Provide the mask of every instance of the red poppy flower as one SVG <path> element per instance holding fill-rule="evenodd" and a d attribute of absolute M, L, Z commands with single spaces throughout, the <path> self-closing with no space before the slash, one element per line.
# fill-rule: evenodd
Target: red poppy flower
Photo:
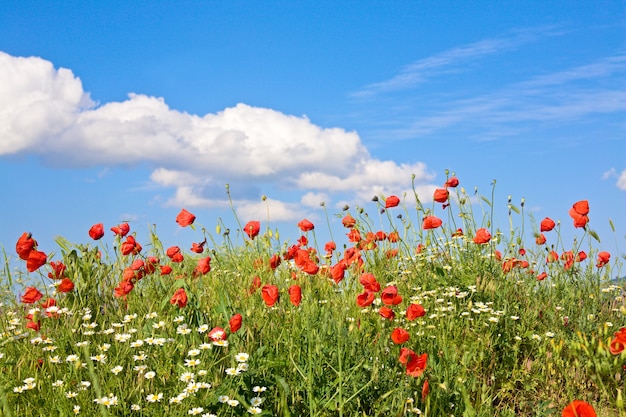
<path fill-rule="evenodd" d="M 46 309 L 53 306 L 56 306 L 56 303 L 55 299 L 51 298 L 47 298 L 43 303 L 42 301 L 41 305 L 40 305 L 42 309 Z"/>
<path fill-rule="evenodd" d="M 171 266 L 167 265 L 163 265 L 160 267 L 161 273 L 160 271 L 160 275 L 169 275 L 173 270 Z"/>
<path fill-rule="evenodd" d="M 546 276 L 548 276 L 546 272 L 543 272 L 536 277 L 536 278 L 538 281 L 542 281 L 548 277 Z"/>
<path fill-rule="evenodd" d="M 68 278 L 63 278 L 60 283 L 56 288 L 57 291 L 61 293 L 67 293 L 73 291 L 74 287 L 74 283 Z"/>
<path fill-rule="evenodd" d="M 408 348 L 404 347 L 403 346 L 400 350 L 399 362 L 402 364 L 406 365 L 411 355 L 415 355 L 414 351 Z"/>
<path fill-rule="evenodd" d="M 429 387 L 429 383 L 428 379 L 425 379 L 423 384 L 422 391 L 422 401 L 425 401 L 430 391 Z"/>
<path fill-rule="evenodd" d="M 505 260 L 502 264 L 502 269 L 503 273 L 507 273 L 511 271 L 517 264 L 519 261 L 515 258 Z"/>
<path fill-rule="evenodd" d="M 390 195 L 385 201 L 385 208 L 392 208 L 398 206 L 400 202 L 400 200 L 397 196 L 393 195 Z"/>
<path fill-rule="evenodd" d="M 574 400 L 563 409 L 562 413 L 562 417 L 597 417 L 596 413 L 594 409 L 591 405 L 584 401 L 580 400 Z"/>
<path fill-rule="evenodd" d="M 182 262 L 184 258 L 180 248 L 179 246 L 170 246 L 166 251 L 166 256 L 168 256 L 172 261 L 177 263 Z"/>
<path fill-rule="evenodd" d="M 575 203 L 569 211 L 569 215 L 573 220 L 575 228 L 583 228 L 587 224 L 589 220 L 588 216 L 589 210 L 589 205 L 587 200 L 583 200 Z"/>
<path fill-rule="evenodd" d="M 368 306 L 372 304 L 375 298 L 375 293 L 367 290 L 357 296 L 357 300 L 356 301 L 358 306 L 363 308 Z"/>
<path fill-rule="evenodd" d="M 550 263 L 558 260 L 559 258 L 558 253 L 557 255 L 556 251 L 552 251 L 548 253 L 546 260 L 547 263 Z"/>
<path fill-rule="evenodd" d="M 330 241 L 325 244 L 324 249 L 325 250 L 327 255 L 330 256 L 336 249 L 336 244 L 334 241 Z"/>
<path fill-rule="evenodd" d="M 130 268 L 135 271 L 141 270 L 145 265 L 145 262 L 141 259 L 135 259 L 131 264 Z"/>
<path fill-rule="evenodd" d="M 313 230 L 314 230 L 314 224 L 308 220 L 306 219 L 302 219 L 297 225 L 300 229 L 303 232 L 307 232 Z"/>
<path fill-rule="evenodd" d="M 384 304 L 389 305 L 399 305 L 402 301 L 402 296 L 398 294 L 397 287 L 393 286 L 389 286 L 382 290 L 381 299 Z"/>
<path fill-rule="evenodd" d="M 379 309 L 379 315 L 385 319 L 392 320 L 394 319 L 395 315 L 395 314 L 391 308 L 384 306 Z"/>
<path fill-rule="evenodd" d="M 320 267 L 314 262 L 312 261 L 308 261 L 310 262 L 305 263 L 301 268 L 302 271 L 310 275 L 314 275 L 318 273 Z"/>
<path fill-rule="evenodd" d="M 445 182 L 444 186 L 447 187 L 454 188 L 458 186 L 459 185 L 459 181 L 457 177 L 451 177 Z"/>
<path fill-rule="evenodd" d="M 99 224 L 94 224 L 89 230 L 89 236 L 94 240 L 98 240 L 104 236 L 104 228 L 102 223 L 97 223 Z"/>
<path fill-rule="evenodd" d="M 413 303 L 413 304 L 409 305 L 406 311 L 406 319 L 409 321 L 415 320 L 416 318 L 423 317 L 426 313 L 425 309 L 424 308 L 421 304 L 417 304 Z"/>
<path fill-rule="evenodd" d="M 248 236 L 252 241 L 259 234 L 260 230 L 260 222 L 258 221 L 250 221 L 245 225 L 244 230 L 244 231 Z"/>
<path fill-rule="evenodd" d="M 27 318 L 26 328 L 32 329 L 33 330 L 37 332 L 40 331 L 41 326 L 41 322 L 40 320 L 36 321 L 36 322 L 32 320 L 32 315 L 29 314 L 26 318 Z"/>
<path fill-rule="evenodd" d="M 347 248 L 344 253 L 344 257 L 343 259 L 346 263 L 347 267 L 348 266 L 354 263 L 359 263 L 357 264 L 362 265 L 363 261 L 360 252 L 361 251 L 357 248 Z"/>
<path fill-rule="evenodd" d="M 369 273 L 364 273 L 359 277 L 359 282 L 363 285 L 365 290 L 374 293 L 376 293 L 380 291 L 380 285 L 373 274 Z"/>
<path fill-rule="evenodd" d="M 210 264 L 211 259 L 210 257 L 206 257 L 198 260 L 196 268 L 194 269 L 194 273 L 196 274 L 200 274 L 204 275 L 208 273 L 211 269 Z"/>
<path fill-rule="evenodd" d="M 587 200 L 583 200 L 576 202 L 572 207 L 573 210 L 579 215 L 583 216 L 588 215 L 589 211 L 589 205 Z"/>
<path fill-rule="evenodd" d="M 541 221 L 540 226 L 540 232 L 547 232 L 553 230 L 556 225 L 556 224 L 553 220 L 548 217 L 546 217 Z"/>
<path fill-rule="evenodd" d="M 46 264 L 47 260 L 47 256 L 44 252 L 34 249 L 29 252 L 26 268 L 29 272 L 33 272 L 42 266 Z"/>
<path fill-rule="evenodd" d="M 158 267 L 160 262 L 159 258 L 153 256 L 149 256 L 146 263 L 145 268 L 146 273 L 150 274 L 155 272 L 157 267 Z"/>
<path fill-rule="evenodd" d="M 37 288 L 33 287 L 27 287 L 24 292 L 24 293 L 21 298 L 21 302 L 25 304 L 32 304 L 38 301 L 42 298 L 43 295 Z"/>
<path fill-rule="evenodd" d="M 188 298 L 186 292 L 184 288 L 178 288 L 170 300 L 170 303 L 177 306 L 177 307 L 182 308 L 186 306 L 188 302 Z"/>
<path fill-rule="evenodd" d="M 396 344 L 402 344 L 406 342 L 410 339 L 410 334 L 405 330 L 401 328 L 396 328 L 391 332 L 391 337 L 392 341 Z"/>
<path fill-rule="evenodd" d="M 435 229 L 441 226 L 443 221 L 435 216 L 427 216 L 423 219 L 422 228 L 424 230 Z"/>
<path fill-rule="evenodd" d="M 584 251 L 580 251 L 577 255 L 576 260 L 577 262 L 581 262 L 587 259 L 587 255 Z"/>
<path fill-rule="evenodd" d="M 133 270 L 129 267 L 128 267 L 123 270 L 122 280 L 125 281 L 129 282 L 133 280 L 135 277 L 135 271 Z"/>
<path fill-rule="evenodd" d="M 33 239 L 31 234 L 24 232 L 18 240 L 16 244 L 16 251 L 21 260 L 28 260 L 28 257 L 31 251 L 37 246 L 37 242 Z"/>
<path fill-rule="evenodd" d="M 434 193 L 434 201 L 440 203 L 445 203 L 448 199 L 449 195 L 449 191 L 448 190 L 444 188 L 439 188 L 441 189 L 436 189 Z"/>
<path fill-rule="evenodd" d="M 303 249 L 299 249 L 295 254 L 294 259 L 295 265 L 299 268 L 304 272 L 308 274 L 313 275 L 317 273 L 320 267 L 311 259 L 310 251 Z"/>
<path fill-rule="evenodd" d="M 610 257 L 610 253 L 605 251 L 603 251 L 598 253 L 596 267 L 600 268 L 609 263 Z"/>
<path fill-rule="evenodd" d="M 283 259 L 287 261 L 292 260 L 293 260 L 296 254 L 300 248 L 298 245 L 294 244 L 289 247 L 286 252 L 283 253 Z"/>
<path fill-rule="evenodd" d="M 611 354 L 616 355 L 620 354 L 624 350 L 626 346 L 626 327 L 621 327 L 618 331 L 614 333 L 614 337 L 610 343 L 609 348 Z"/>
<path fill-rule="evenodd" d="M 361 235 L 359 230 L 353 227 L 347 235 L 349 241 L 352 242 L 359 242 L 361 239 Z"/>
<path fill-rule="evenodd" d="M 204 246 L 207 242 L 205 239 L 203 242 L 197 243 L 192 243 L 192 246 L 190 250 L 195 253 L 201 254 L 204 250 Z"/>
<path fill-rule="evenodd" d="M 121 244 L 121 251 L 122 255 L 137 254 L 142 250 L 142 246 L 137 242 L 133 236 L 127 236 L 126 241 Z"/>
<path fill-rule="evenodd" d="M 536 239 L 536 244 L 538 245 L 542 245 L 546 243 L 546 237 L 545 237 L 542 232 Z"/>
<path fill-rule="evenodd" d="M 134 286 L 131 282 L 126 281 L 122 281 L 117 285 L 119 286 L 114 289 L 114 296 L 118 298 L 123 297 L 124 297 L 128 294 L 133 290 Z"/>
<path fill-rule="evenodd" d="M 124 237 L 128 234 L 130 230 L 130 226 L 126 223 L 122 223 L 117 226 L 113 226 L 110 230 L 113 231 L 116 236 Z"/>
<path fill-rule="evenodd" d="M 589 221 L 589 220 L 588 216 L 584 215 L 577 215 L 575 211 L 572 209 L 570 209 L 570 216 L 572 217 L 573 221 L 574 227 L 579 228 L 584 228 Z"/>
<path fill-rule="evenodd" d="M 489 242 L 491 238 L 491 236 L 488 230 L 484 228 L 481 228 L 476 231 L 476 234 L 473 240 L 475 243 L 480 244 L 485 244 Z"/>
<path fill-rule="evenodd" d="M 391 243 L 396 243 L 400 240 L 399 235 L 398 233 L 394 231 L 395 232 L 390 232 L 387 236 L 388 241 Z"/>
<path fill-rule="evenodd" d="M 237 313 L 230 318 L 229 322 L 230 334 L 235 333 L 241 328 L 242 324 L 242 315 L 238 313 Z"/>
<path fill-rule="evenodd" d="M 417 253 L 415 254 L 419 254 L 426 248 L 424 247 L 426 246 L 421 243 L 419 243 L 416 248 L 415 252 Z"/>
<path fill-rule="evenodd" d="M 337 284 L 343 280 L 345 275 L 345 272 L 347 268 L 345 261 L 342 260 L 330 268 L 330 275 L 333 281 Z"/>
<path fill-rule="evenodd" d="M 264 285 L 262 288 L 262 297 L 265 303 L 268 307 L 272 307 L 279 299 L 279 291 L 277 287 L 273 285 Z"/>
<path fill-rule="evenodd" d="M 60 261 L 56 262 L 54 261 L 50 261 L 49 264 L 52 269 L 52 272 L 48 273 L 48 277 L 52 279 L 60 279 L 64 278 L 64 274 L 66 269 L 66 265 L 62 262 Z"/>
<path fill-rule="evenodd" d="M 176 218 L 176 223 L 178 223 L 181 227 L 185 227 L 190 225 L 194 223 L 196 216 L 189 212 L 183 208 Z"/>
<path fill-rule="evenodd" d="M 463 232 L 462 228 L 457 228 L 457 230 L 450 236 L 455 237 L 463 237 Z"/>
<path fill-rule="evenodd" d="M 210 331 L 208 332 L 207 336 L 213 341 L 215 341 L 226 340 L 226 333 L 224 329 L 220 327 L 215 327 Z"/>
<path fill-rule="evenodd" d="M 308 238 L 305 236 L 301 236 L 298 240 L 298 246 L 301 247 L 306 247 L 308 244 Z"/>
<path fill-rule="evenodd" d="M 351 215 L 347 214 L 347 215 L 343 217 L 342 222 L 343 226 L 347 228 L 351 228 L 355 226 L 356 225 L 356 221 Z"/>
<path fill-rule="evenodd" d="M 425 370 L 427 363 L 428 356 L 427 353 L 424 353 L 420 355 L 414 354 L 409 356 L 406 366 L 406 375 L 410 376 L 417 377 L 421 376 Z"/>
<path fill-rule="evenodd" d="M 293 285 L 289 287 L 288 292 L 290 299 L 291 303 L 295 306 L 297 307 L 300 305 L 302 297 L 301 292 L 301 287 L 297 285 Z"/>
<path fill-rule="evenodd" d="M 572 251 L 566 251 L 561 254 L 561 260 L 564 261 L 564 269 L 567 270 L 571 268 L 573 266 L 574 262 L 574 255 Z"/>
<path fill-rule="evenodd" d="M 181 252 L 181 250 L 179 246 L 170 246 L 166 251 L 166 257 L 167 255 L 170 259 L 175 255 Z"/>
<path fill-rule="evenodd" d="M 271 269 L 276 269 L 281 263 L 281 259 L 279 255 L 278 254 L 274 254 L 269 260 L 269 265 Z"/>

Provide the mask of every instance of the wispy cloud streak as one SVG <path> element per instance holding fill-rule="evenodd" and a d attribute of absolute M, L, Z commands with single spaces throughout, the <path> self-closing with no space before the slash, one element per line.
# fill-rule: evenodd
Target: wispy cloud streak
<path fill-rule="evenodd" d="M 417 60 L 401 69 L 398 74 L 387 80 L 370 84 L 351 94 L 354 98 L 368 98 L 383 93 L 411 88 L 423 83 L 436 76 L 442 76 L 453 72 L 462 71 L 462 66 L 469 61 L 476 60 L 487 56 L 504 53 L 515 49 L 524 44 L 549 35 L 555 35 L 561 33 L 552 27 L 547 28 L 537 28 L 515 31 L 508 35 L 484 40 L 450 49 L 435 55 Z"/>
<path fill-rule="evenodd" d="M 524 123 L 562 123 L 579 120 L 596 115 L 626 112 L 626 91 L 616 86 L 623 85 L 626 73 L 626 55 L 620 54 L 613 56 L 600 58 L 594 62 L 547 74 L 538 75 L 522 81 L 509 84 L 499 89 L 482 94 L 462 97 L 460 92 L 456 97 L 444 99 L 428 97 L 429 106 L 409 114 L 400 112 L 395 115 L 396 128 L 385 128 L 381 136 L 406 139 L 428 136 L 447 129 L 460 128 L 471 123 L 472 132 L 482 132 L 485 137 L 492 137 L 505 132 L 504 136 L 521 132 L 528 128 Z"/>

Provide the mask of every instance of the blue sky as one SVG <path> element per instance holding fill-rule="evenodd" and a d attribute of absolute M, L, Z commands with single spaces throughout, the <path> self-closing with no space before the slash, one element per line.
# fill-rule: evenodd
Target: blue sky
<path fill-rule="evenodd" d="M 590 204 L 590 227 L 600 235 L 603 247 L 614 252 L 626 244 L 626 4 L 622 1 L 482 2 L 356 1 L 151 1 L 5 1 L 0 4 L 0 185 L 2 192 L 0 242 L 12 256 L 16 239 L 25 231 L 31 231 L 45 252 L 55 252 L 54 236 L 60 235 L 76 243 L 90 242 L 87 231 L 92 224 L 103 222 L 106 230 L 126 219 L 141 237 L 153 223 L 165 245 L 190 246 L 201 234 L 179 228 L 173 220 L 182 207 L 197 215 L 199 223 L 213 233 L 218 217 L 235 230 L 224 189 L 228 183 L 240 221 L 259 220 L 278 228 L 285 239 L 297 237 L 296 222 L 306 217 L 324 229 L 326 220 L 318 203 L 325 201 L 338 241 L 342 241 L 340 224 L 334 216 L 346 204 L 377 213 L 371 197 L 407 193 L 414 173 L 420 199 L 431 207 L 432 191 L 444 183 L 446 168 L 455 173 L 467 191 L 490 196 L 492 180 L 496 179 L 495 224 L 508 231 L 507 195 L 518 205 L 522 197 L 537 223 L 545 216 L 561 221 L 565 247 L 582 232 L 574 229 L 567 213 L 573 203 L 586 198 Z M 415 206 L 409 192 L 406 205 L 410 211 Z M 438 204 L 434 214 L 446 217 Z"/>

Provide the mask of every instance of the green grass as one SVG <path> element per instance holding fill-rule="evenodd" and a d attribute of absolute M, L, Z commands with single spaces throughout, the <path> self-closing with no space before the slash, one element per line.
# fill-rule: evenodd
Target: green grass
<path fill-rule="evenodd" d="M 538 224 L 509 202 L 510 229 L 504 233 L 493 226 L 493 201 L 452 188 L 452 204 L 443 211 L 438 202 L 427 208 L 417 199 L 383 211 L 383 201 L 372 217 L 361 207 L 335 214 L 355 218 L 362 241 L 348 241 L 348 229 L 333 230 L 337 250 L 325 257 L 324 243 L 316 241 L 315 230 L 304 233 L 309 242 L 300 247 L 320 269 L 315 275 L 302 272 L 302 262 L 285 259 L 285 255 L 296 242 L 281 243 L 277 231 L 262 228 L 256 239 L 247 238 L 240 223 L 229 228 L 222 224 L 214 236 L 196 223 L 197 243 L 207 239 L 203 254 L 189 252 L 192 242 L 181 242 L 183 262 L 171 262 L 154 231 L 139 254 L 122 255 L 119 248 L 126 238 L 116 237 L 110 250 L 106 242 L 109 238 L 75 245 L 59 237 L 55 260 L 66 264 L 65 276 L 75 283 L 73 292 L 56 293 L 48 264 L 31 273 L 11 271 L 8 266 L 13 253 L 6 254 L 2 277 L 4 292 L 0 321 L 0 405 L 5 416 L 80 415 L 182 416 L 195 415 L 241 416 L 256 413 L 271 416 L 560 416 L 564 406 L 576 398 L 590 403 L 600 416 L 624 415 L 623 401 L 625 353 L 612 354 L 608 348 L 615 332 L 624 324 L 624 284 L 612 280 L 621 274 L 621 258 L 615 253 L 608 264 L 597 268 L 594 232 L 581 228 L 576 243 L 563 244 L 557 229 L 545 233 L 547 244 L 525 243 L 523 256 L 524 226 L 538 230 Z M 152 256 L 159 261 L 155 271 L 132 279 L 135 288 L 125 297 L 115 297 L 114 291 L 134 261 Z M 365 291 L 359 280 L 363 273 L 373 274 L 381 288 L 371 305 L 359 307 L 356 297 Z M 411 377 L 400 359 L 402 347 L 428 356 L 424 371 Z M 24 304 L 12 294 L 26 280 L 38 280 L 43 297 L 33 304 Z M 346 267 L 344 278 L 336 284 L 329 271 L 357 247 L 358 257 Z M 254 280 L 262 284 L 277 286 L 280 299 L 269 308 Z M 385 306 L 381 300 L 382 289 L 394 285 L 402 299 L 398 304 Z M 427 231 L 420 228 L 424 216 L 443 214 L 444 226 Z M 560 254 L 584 250 L 589 258 L 568 266 Z M 427 314 L 411 321 L 404 315 L 409 304 L 422 304 Z M 472 239 L 479 228 L 487 228 L 493 237 L 488 244 L 475 244 Z M 400 346 L 390 339 L 395 327 L 407 330 L 411 338 Z M 183 308 L 169 302 L 178 288 L 184 288 L 189 300 Z M 298 307 L 291 303 L 288 291 L 293 284 L 301 287 L 302 299 Z M 207 335 L 214 327 L 224 328 L 228 338 L 214 343 Z M 194 273 L 199 259 L 211 256 L 210 273 Z M 237 313 L 242 314 L 242 328 L 231 334 L 228 320 Z M 398 233 L 399 241 L 371 239 L 377 231 Z M 396 317 L 384 320 L 379 311 L 383 306 L 391 309 Z M 268 266 L 270 258 L 278 253 L 283 261 L 274 269 Z M 39 305 L 50 296 L 57 305 L 46 310 Z M 554 249 L 560 258 L 548 264 L 547 255 Z M 519 260 L 509 272 L 502 267 L 513 258 Z M 171 265 L 170 275 L 160 275 L 160 265 Z M 30 321 L 41 323 L 38 331 L 25 326 Z M 549 277 L 539 282 L 536 277 L 544 270 Z M 430 392 L 422 393 L 427 380 Z M 452 236 L 459 227 L 464 234 Z"/>

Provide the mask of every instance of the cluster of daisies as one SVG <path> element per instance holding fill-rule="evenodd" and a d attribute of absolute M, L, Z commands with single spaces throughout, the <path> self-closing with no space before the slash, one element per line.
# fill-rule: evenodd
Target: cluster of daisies
<path fill-rule="evenodd" d="M 36 378 L 30 377 L 23 380 L 23 384 L 13 387 L 13 393 L 18 395 L 37 388 L 39 384 L 50 384 L 64 398 L 75 401 L 79 400 L 86 401 L 84 392 L 92 391 L 92 384 L 85 373 L 92 364 L 97 366 L 98 373 L 109 372 L 116 376 L 130 376 L 141 384 L 146 381 L 142 398 L 137 398 L 130 406 L 131 411 L 139 411 L 151 404 L 167 402 L 171 405 L 183 404 L 187 398 L 195 397 L 198 392 L 212 388 L 211 384 L 202 380 L 210 372 L 206 369 L 202 369 L 203 361 L 202 352 L 218 347 L 226 347 L 230 345 L 225 338 L 225 332 L 218 328 L 212 330 L 205 323 L 194 328 L 187 325 L 183 316 L 173 318 L 172 323 L 177 335 L 185 336 L 193 332 L 209 335 L 208 340 L 188 349 L 181 364 L 185 367 L 176 378 L 185 384 L 180 391 L 168 398 L 165 394 L 156 388 L 160 384 L 150 382 L 162 379 L 167 375 L 159 375 L 158 367 L 151 369 L 149 362 L 155 352 L 150 347 L 158 348 L 177 342 L 177 338 L 150 336 L 143 338 L 137 338 L 138 330 L 132 325 L 138 317 L 137 313 L 124 316 L 120 323 L 112 323 L 108 328 L 101 330 L 101 324 L 93 320 L 91 310 L 86 308 L 78 312 L 77 326 L 71 332 L 86 338 L 72 343 L 68 347 L 66 342 L 59 344 L 50 336 L 37 336 L 30 339 L 30 344 L 39 348 L 45 355 L 40 364 L 49 363 L 53 374 L 64 371 L 62 364 L 68 365 L 66 378 L 38 382 Z M 112 343 L 118 346 L 129 346 L 132 350 L 132 363 L 108 364 Z M 249 353 L 241 352 L 234 355 L 235 366 L 225 369 L 226 378 L 234 377 L 249 370 Z M 251 414 L 262 414 L 261 404 L 265 401 L 260 395 L 267 387 L 255 386 L 246 411 Z M 140 327 L 165 330 L 172 324 L 158 318 L 158 313 L 152 312 L 145 315 L 146 322 Z M 117 395 L 111 393 L 87 400 L 108 408 L 123 405 L 124 400 L 119 400 Z M 193 406 L 186 411 L 190 415 L 214 416 L 203 407 Z M 218 401 L 233 407 L 240 406 L 239 401 L 225 396 L 219 396 Z M 111 343 L 96 342 L 88 337 L 96 334 L 110 338 Z M 13 314 L 6 314 L 11 326 L 18 328 L 20 319 Z M 81 405 L 75 403 L 70 405 L 74 414 L 81 414 Z M 58 353 L 72 346 L 79 351 L 63 355 Z M 9 337 L 14 340 L 21 339 L 5 331 L 2 338 Z M 75 312 L 67 311 L 62 313 L 72 317 Z M 0 360 L 4 357 L 5 353 L 0 353 Z"/>

